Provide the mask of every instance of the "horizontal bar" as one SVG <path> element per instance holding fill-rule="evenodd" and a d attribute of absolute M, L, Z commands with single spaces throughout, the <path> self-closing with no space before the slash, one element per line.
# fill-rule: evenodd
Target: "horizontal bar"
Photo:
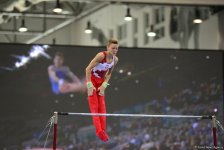
<path fill-rule="evenodd" d="M 66 112 L 58 112 L 58 115 L 74 115 L 89 116 L 107 116 L 122 117 L 146 117 L 161 118 L 196 118 L 205 119 L 209 119 L 212 117 L 210 116 L 202 116 L 186 115 L 157 115 L 141 114 L 112 114 L 106 113 L 108 114 L 96 113 L 82 113 Z"/>

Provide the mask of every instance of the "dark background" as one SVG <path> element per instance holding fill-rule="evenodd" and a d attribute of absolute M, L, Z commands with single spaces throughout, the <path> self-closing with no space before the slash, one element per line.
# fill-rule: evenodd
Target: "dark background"
<path fill-rule="evenodd" d="M 194 102 L 187 98 L 184 99 L 177 96 L 182 91 L 189 88 L 193 91 L 203 84 L 207 84 L 214 82 L 220 86 L 219 91 L 215 94 L 212 105 L 209 108 L 208 114 L 199 114 L 193 111 L 189 105 L 188 111 L 181 112 L 182 114 L 189 115 L 213 115 L 213 108 L 218 108 L 217 117 L 223 123 L 223 52 L 219 51 L 183 50 L 126 48 L 120 47 L 118 54 L 119 61 L 113 73 L 110 81 L 110 85 L 106 91 L 106 98 L 107 112 L 111 113 L 125 109 L 137 105 L 145 104 L 156 99 L 158 104 L 162 103 L 165 98 L 169 98 L 173 100 L 171 103 L 176 109 L 181 110 L 183 107 L 183 102 L 198 105 L 206 103 L 210 104 L 209 99 L 203 99 L 207 96 L 202 94 L 199 100 Z M 52 64 L 52 60 L 47 59 L 42 56 L 29 62 L 25 67 L 12 71 L 8 71 L 1 69 L 0 74 L 0 115 L 1 119 L 0 130 L 0 149 L 14 145 L 19 145 L 23 142 L 34 136 L 34 132 L 40 132 L 44 127 L 49 118 L 52 116 L 54 111 L 77 112 L 89 112 L 87 100 L 87 94 L 79 93 L 60 95 L 54 95 L 51 91 L 50 84 L 47 71 L 47 67 Z M 52 58 L 57 51 L 63 52 L 65 56 L 65 65 L 69 66 L 72 71 L 81 79 L 85 77 L 85 69 L 91 60 L 97 53 L 106 49 L 102 47 L 60 46 L 52 46 L 46 51 Z M 10 55 L 27 55 L 32 45 L 0 44 L 0 66 L 5 66 L 12 67 L 14 63 L 17 59 Z M 161 108 L 154 113 L 159 114 L 164 114 Z M 87 118 L 86 122 L 91 123 L 91 119 Z M 119 69 L 123 69 L 124 73 L 119 73 Z M 82 117 L 75 117 L 80 121 L 82 121 Z M 132 75 L 126 75 L 130 71 Z"/>

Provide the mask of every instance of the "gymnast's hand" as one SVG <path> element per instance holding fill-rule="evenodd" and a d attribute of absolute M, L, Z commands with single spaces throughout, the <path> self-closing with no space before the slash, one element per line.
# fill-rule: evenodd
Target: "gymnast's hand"
<path fill-rule="evenodd" d="M 93 94 L 93 90 L 97 90 L 96 89 L 92 83 L 93 82 L 87 82 L 87 90 L 88 96 L 92 96 Z"/>
<path fill-rule="evenodd" d="M 98 88 L 99 94 L 100 96 L 104 96 L 104 93 L 106 88 L 102 85 Z"/>
<path fill-rule="evenodd" d="M 100 87 L 98 88 L 99 94 L 100 96 L 104 96 L 105 89 L 106 89 L 109 84 L 108 83 L 104 81 Z"/>
<path fill-rule="evenodd" d="M 61 93 L 66 93 L 70 88 L 69 84 L 64 82 L 64 83 L 60 85 L 59 89 Z"/>

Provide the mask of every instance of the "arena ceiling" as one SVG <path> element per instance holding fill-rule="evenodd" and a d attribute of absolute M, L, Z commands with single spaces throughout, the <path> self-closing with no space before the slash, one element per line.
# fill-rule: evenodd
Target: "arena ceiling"
<path fill-rule="evenodd" d="M 224 6 L 224 0 L 60 0 L 60 3 L 63 7 L 63 12 L 60 14 L 51 13 L 56 4 L 56 0 L 0 0 L 0 42 L 28 43 L 32 43 L 35 39 L 37 37 L 45 36 L 61 28 L 96 11 L 102 8 L 112 4 L 154 4 L 177 5 L 193 5 L 216 6 Z M 18 29 L 21 24 L 21 20 L 26 16 L 26 23 L 32 26 L 32 29 L 27 32 L 19 32 Z M 34 39 L 29 42 L 25 42 L 29 39 Z M 31 24 L 35 23 L 36 27 Z"/>

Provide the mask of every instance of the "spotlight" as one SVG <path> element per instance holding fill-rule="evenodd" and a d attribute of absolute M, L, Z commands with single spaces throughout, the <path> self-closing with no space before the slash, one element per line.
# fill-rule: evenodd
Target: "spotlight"
<path fill-rule="evenodd" d="M 130 13 L 130 8 L 128 6 L 127 11 L 127 13 L 124 19 L 126 21 L 131 21 L 132 19 L 132 17 Z"/>
<path fill-rule="evenodd" d="M 87 34 L 91 34 L 92 33 L 91 24 L 89 20 L 87 23 L 87 28 L 86 26 L 85 33 Z"/>
<path fill-rule="evenodd" d="M 27 27 L 25 25 L 25 21 L 23 17 L 21 24 L 21 27 L 19 29 L 20 32 L 24 32 L 28 31 Z"/>
<path fill-rule="evenodd" d="M 147 34 L 147 36 L 151 37 L 155 37 L 156 35 L 156 33 L 154 31 L 154 26 L 152 24 L 150 27 L 150 30 Z"/>
<path fill-rule="evenodd" d="M 200 10 L 197 8 L 195 11 L 195 19 L 192 21 L 197 24 L 202 23 L 201 15 L 200 14 Z"/>
<path fill-rule="evenodd" d="M 202 19 L 194 19 L 194 23 L 198 24 L 202 23 Z"/>
<path fill-rule="evenodd" d="M 59 0 L 56 1 L 56 6 L 53 10 L 53 12 L 57 13 L 61 13 L 63 10 L 60 5 L 60 4 Z"/>

